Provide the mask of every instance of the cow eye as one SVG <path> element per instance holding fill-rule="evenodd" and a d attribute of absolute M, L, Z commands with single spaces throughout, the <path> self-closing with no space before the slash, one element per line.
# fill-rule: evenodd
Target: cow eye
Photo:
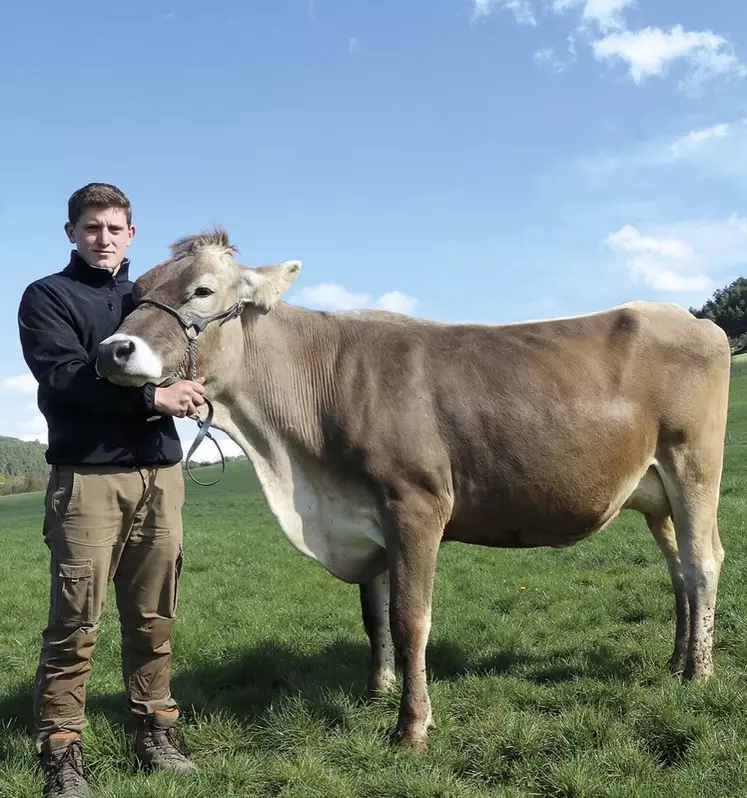
<path fill-rule="evenodd" d="M 206 297 L 211 295 L 215 292 L 212 289 L 206 286 L 202 286 L 195 289 L 194 294 L 195 297 Z"/>

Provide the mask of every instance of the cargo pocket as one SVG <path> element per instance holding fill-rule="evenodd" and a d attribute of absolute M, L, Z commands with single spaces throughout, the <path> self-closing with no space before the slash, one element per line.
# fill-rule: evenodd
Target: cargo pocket
<path fill-rule="evenodd" d="M 69 514 L 79 490 L 80 475 L 76 474 L 75 468 L 67 466 L 55 466 L 54 483 L 54 487 L 51 492 L 50 501 L 50 508 L 60 521 L 65 521 Z"/>
<path fill-rule="evenodd" d="M 49 512 L 52 508 L 52 499 L 54 492 L 57 488 L 58 484 L 58 477 L 56 468 L 52 467 L 50 470 L 44 500 L 44 506 L 45 512 Z"/>
<path fill-rule="evenodd" d="M 93 564 L 91 560 L 72 560 L 58 563 L 55 620 L 62 625 L 79 627 L 93 625 Z"/>

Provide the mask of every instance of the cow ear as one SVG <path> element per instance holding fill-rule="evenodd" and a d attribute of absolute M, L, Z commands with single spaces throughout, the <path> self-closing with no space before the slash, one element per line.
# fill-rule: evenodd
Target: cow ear
<path fill-rule="evenodd" d="M 242 278 L 241 300 L 254 306 L 262 313 L 268 313 L 277 301 L 295 280 L 301 269 L 301 261 L 287 261 L 279 265 L 267 266 L 255 268 L 244 267 Z"/>

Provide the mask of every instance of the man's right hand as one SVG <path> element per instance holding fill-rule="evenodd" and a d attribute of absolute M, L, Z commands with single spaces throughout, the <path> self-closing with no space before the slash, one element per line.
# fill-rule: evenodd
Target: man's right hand
<path fill-rule="evenodd" d="M 158 413 L 173 416 L 180 418 L 195 415 L 198 407 L 204 404 L 204 377 L 196 381 L 188 380 L 183 380 L 166 387 L 157 387 L 155 392 L 154 403 L 155 408 Z"/>

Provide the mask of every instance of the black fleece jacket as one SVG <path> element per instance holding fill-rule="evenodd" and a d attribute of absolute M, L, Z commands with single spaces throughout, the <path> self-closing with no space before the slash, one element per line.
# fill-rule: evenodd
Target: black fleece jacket
<path fill-rule="evenodd" d="M 48 423 L 49 441 L 46 459 L 52 465 L 102 465 L 132 467 L 178 463 L 183 456 L 173 418 L 167 416 L 153 419 L 155 386 L 150 384 L 140 388 L 117 386 L 96 376 L 95 361 L 99 343 L 112 334 L 134 307 L 133 284 L 128 277 L 129 261 L 124 260 L 115 278 L 107 270 L 92 267 L 74 251 L 69 264 L 63 271 L 37 280 L 27 287 L 20 302 L 18 321 L 23 355 L 30 370 L 38 382 L 38 406 Z"/>

